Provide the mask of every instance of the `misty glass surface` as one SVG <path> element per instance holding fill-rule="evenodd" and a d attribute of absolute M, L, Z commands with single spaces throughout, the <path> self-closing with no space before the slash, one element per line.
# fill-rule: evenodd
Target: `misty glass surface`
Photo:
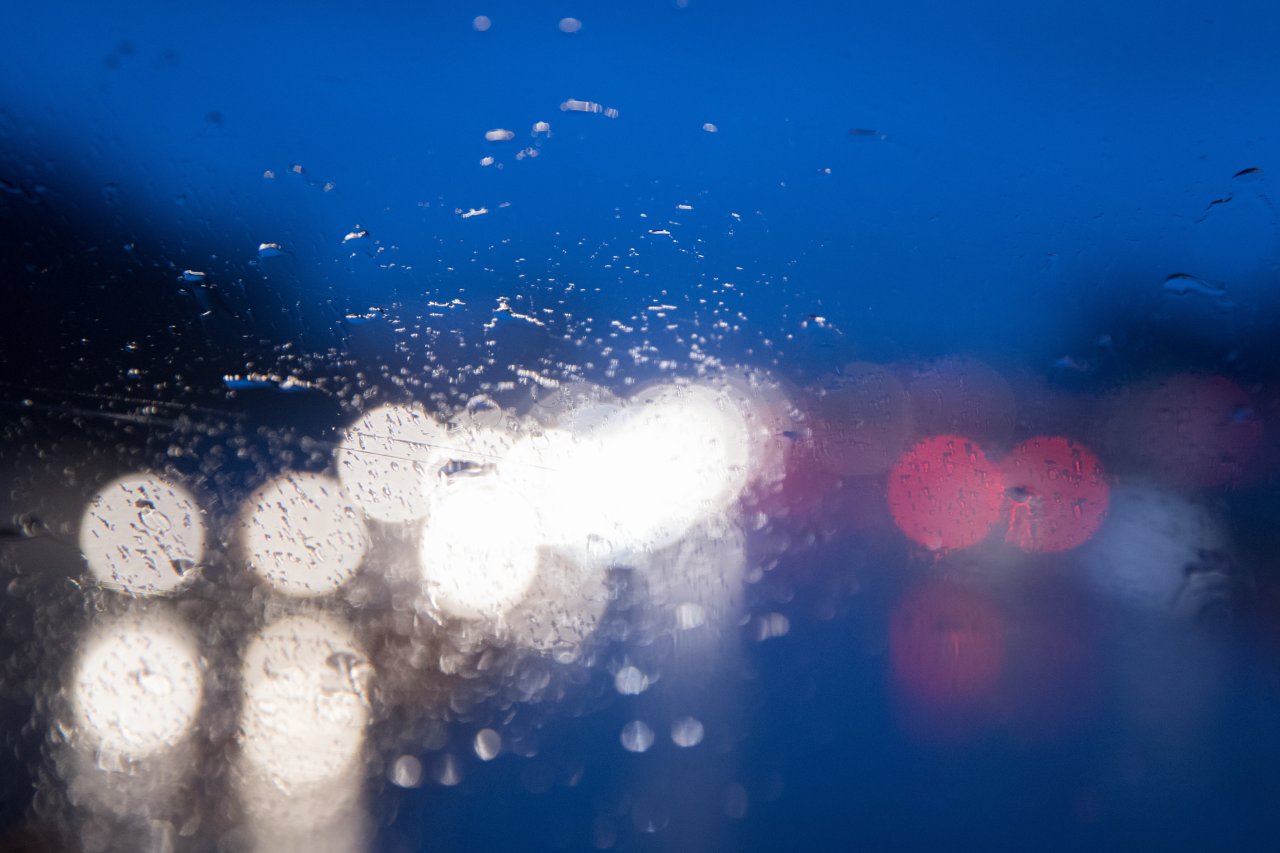
<path fill-rule="evenodd" d="M 628 3 L 41 3 L 7 14 L 0 121 L 0 849 L 54 851 L 879 850 L 1271 849 L 1280 829 L 1280 344 L 1280 13 L 1269 3 L 785 3 L 661 0 Z"/>

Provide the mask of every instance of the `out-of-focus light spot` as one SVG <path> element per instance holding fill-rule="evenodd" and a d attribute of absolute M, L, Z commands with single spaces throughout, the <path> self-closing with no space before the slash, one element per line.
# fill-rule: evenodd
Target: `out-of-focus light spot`
<path fill-rule="evenodd" d="M 1121 604 L 1161 615 L 1193 618 L 1227 600 L 1235 580 L 1231 541 L 1221 520 L 1208 504 L 1159 486 L 1139 483 L 1119 486 L 1112 491 L 1107 521 L 1082 552 L 1087 578 L 1101 594 Z"/>
<path fill-rule="evenodd" d="M 250 566 L 276 589 L 290 595 L 304 596 L 321 595 L 334 591 L 353 577 L 367 551 L 368 539 L 363 520 L 354 503 L 338 481 L 318 474 L 294 472 L 271 481 L 252 496 L 246 506 L 248 517 L 245 521 L 244 544 Z"/>
<path fill-rule="evenodd" d="M 538 548 L 540 533 L 534 508 L 523 498 L 491 478 L 460 478 L 450 482 L 433 496 L 428 519 L 421 536 L 420 557 L 425 589 L 432 602 L 450 616 L 466 619 L 497 618 L 520 602 L 535 577 L 539 561 Z"/>
<path fill-rule="evenodd" d="M 911 590 L 893 611 L 890 623 L 890 658 L 894 677 L 909 697 L 931 706 L 944 708 L 975 703 L 989 697 L 1000 679 L 1005 657 L 1005 630 L 1002 615 L 987 599 L 973 591 L 937 580 Z"/>
<path fill-rule="evenodd" d="M 494 760 L 500 752 L 502 747 L 501 737 L 495 730 L 487 728 L 478 732 L 475 737 L 473 746 L 478 757 L 484 761 Z"/>
<path fill-rule="evenodd" d="M 472 22 L 473 29 L 479 32 L 486 32 L 491 28 L 492 24 L 491 20 L 488 16 L 480 15 L 474 18 Z"/>
<path fill-rule="evenodd" d="M 80 524 L 79 544 L 90 571 L 100 583 L 136 594 L 168 593 L 174 591 L 191 578 L 203 555 L 205 531 L 200 509 L 188 491 L 155 475 L 137 474 L 118 479 L 102 489 L 90 501 Z"/>
<path fill-rule="evenodd" d="M 199 710 L 202 688 L 199 653 L 188 629 L 167 614 L 142 611 L 95 626 L 84 639 L 69 689 L 76 726 L 92 747 L 136 760 L 177 745 L 189 732 Z"/>
<path fill-rule="evenodd" d="M 418 758 L 410 755 L 401 755 L 392 763 L 389 773 L 389 777 L 393 784 L 402 788 L 415 788 L 420 786 L 422 777 L 422 765 Z"/>
<path fill-rule="evenodd" d="M 717 133 L 719 129 L 717 125 L 713 123 L 707 122 L 702 125 L 702 129 L 706 132 L 711 133 Z"/>
<path fill-rule="evenodd" d="M 462 780 L 462 769 L 461 764 L 455 756 L 449 753 L 444 753 L 437 756 L 432 764 L 432 778 L 438 784 L 448 787 L 457 786 Z"/>
<path fill-rule="evenodd" d="M 266 626 L 249 644 L 243 655 L 242 673 L 241 752 L 250 767 L 284 790 L 300 785 L 321 785 L 346 777 L 359 760 L 369 713 L 369 691 L 373 668 L 344 623 L 335 618 L 318 614 L 286 617 Z"/>
<path fill-rule="evenodd" d="M 1262 424 L 1247 393 L 1231 380 L 1218 376 L 1179 375 L 1165 379 L 1121 405 L 1114 414 L 1109 432 L 1109 443 L 1115 457 L 1145 476 L 1185 488 L 1222 486 L 1241 481 L 1249 472 L 1261 442 Z"/>
<path fill-rule="evenodd" d="M 567 17 L 560 20 L 558 26 L 561 32 L 568 33 L 576 33 L 580 31 L 582 27 L 581 21 L 572 17 Z"/>
<path fill-rule="evenodd" d="M 531 134 L 533 137 L 542 136 L 551 137 L 551 127 L 549 123 L 545 121 L 538 121 L 533 124 Z"/>
<path fill-rule="evenodd" d="M 1087 541 L 1097 532 L 1107 512 L 1109 489 L 1101 464 L 1091 451 L 1068 438 L 1057 436 L 1043 436 L 1030 439 L 1017 446 L 1000 465 L 1008 502 L 1008 529 L 1005 540 L 1027 551 L 1050 552 L 1072 549 Z"/>
<path fill-rule="evenodd" d="M 448 439 L 446 427 L 418 407 L 387 405 L 369 411 L 347 429 L 336 454 L 336 471 L 347 492 L 370 518 L 389 523 L 404 523 L 422 517 L 427 513 L 429 495 L 439 482 L 438 471 L 448 458 L 443 449 Z"/>
<path fill-rule="evenodd" d="M 480 165 L 483 167 L 487 167 L 493 165 L 495 161 L 495 158 L 491 156 L 486 156 L 480 159 Z"/>
<path fill-rule="evenodd" d="M 1006 441 L 1013 433 L 1016 414 L 1016 399 L 1012 387 L 998 372 L 983 362 L 973 358 L 959 356 L 941 359 L 913 372 L 907 383 L 905 391 L 909 402 L 914 428 L 921 434 L 961 434 L 982 442 Z"/>
<path fill-rule="evenodd" d="M 547 542 L 580 549 L 601 558 L 656 549 L 675 541 L 698 522 L 718 513 L 738 498 L 749 477 L 750 437 L 741 411 L 722 393 L 705 386 L 660 386 L 638 396 L 625 407 L 602 406 L 576 414 L 561 430 L 545 430 L 539 443 L 523 442 L 513 451 L 503 475 L 538 504 Z"/>
<path fill-rule="evenodd" d="M 684 748 L 691 748 L 702 742 L 704 735 L 704 728 L 702 723 L 695 718 L 686 716 L 677 719 L 672 725 L 671 733 L 672 741 L 678 746 Z"/>
<path fill-rule="evenodd" d="M 490 130 L 485 133 L 485 140 L 492 142 L 497 142 L 508 141 L 514 138 L 515 133 L 508 129 L 499 128 Z"/>
<path fill-rule="evenodd" d="M 620 695 L 637 695 L 645 691 L 650 683 L 648 677 L 639 669 L 630 665 L 621 668 L 615 675 L 615 688 Z"/>
<path fill-rule="evenodd" d="M 626 724 L 623 728 L 620 735 L 620 742 L 625 750 L 635 753 L 643 753 L 653 746 L 654 734 L 651 728 L 641 720 L 635 720 Z"/>
<path fill-rule="evenodd" d="M 874 475 L 886 471 L 909 445 L 912 427 L 906 393 L 897 378 L 885 367 L 869 363 L 856 363 L 846 366 L 813 403 L 811 415 L 814 446 L 818 459 L 832 470 L 844 476 Z"/>
<path fill-rule="evenodd" d="M 911 539 L 932 550 L 965 548 L 984 539 L 998 523 L 1005 490 L 998 470 L 988 462 L 981 449 L 969 439 L 952 435 L 929 437 L 918 443 L 899 459 L 889 474 L 887 486 L 888 505 L 896 525 Z"/>

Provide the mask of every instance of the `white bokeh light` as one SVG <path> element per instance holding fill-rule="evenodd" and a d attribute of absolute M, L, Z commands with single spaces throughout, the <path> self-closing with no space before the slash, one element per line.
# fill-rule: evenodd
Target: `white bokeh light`
<path fill-rule="evenodd" d="M 602 406 L 575 413 L 561 429 L 549 429 L 516 445 L 502 470 L 503 476 L 538 505 L 545 541 L 604 559 L 653 550 L 676 541 L 695 524 L 725 509 L 736 499 L 750 476 L 751 438 L 742 410 L 719 391 L 701 386 L 664 385 L 637 396 L 624 407 Z"/>
<path fill-rule="evenodd" d="M 96 625 L 84 638 L 69 689 L 76 728 L 91 746 L 135 761 L 179 744 L 188 735 L 199 710 L 202 692 L 201 658 L 189 630 L 170 615 L 160 612 L 138 612 Z"/>
<path fill-rule="evenodd" d="M 322 595 L 336 590 L 354 576 L 368 547 L 368 538 L 363 519 L 353 500 L 338 481 L 320 474 L 295 472 L 281 476 L 262 487 L 247 501 L 244 525 L 244 545 L 249 565 L 277 590 L 290 595 L 303 596 Z"/>
<path fill-rule="evenodd" d="M 425 590 L 434 604 L 447 614 L 464 619 L 497 618 L 520 602 L 533 580 L 539 566 L 539 529 L 534 506 L 494 477 L 455 477 L 433 497 L 431 510 L 421 538 L 420 554 Z"/>
<path fill-rule="evenodd" d="M 296 786 L 323 785 L 348 776 L 361 754 L 369 712 L 369 692 L 373 668 L 344 623 L 324 614 L 287 616 L 268 625 L 250 642 L 243 655 L 242 671 L 241 754 L 249 769 L 283 790 L 293 790 Z"/>
<path fill-rule="evenodd" d="M 79 544 L 91 573 L 100 583 L 136 594 L 171 593 L 189 580 L 203 556 L 205 530 L 200 508 L 186 490 L 155 475 L 133 474 L 113 481 L 94 495 L 84 513 L 79 530 Z"/>
<path fill-rule="evenodd" d="M 422 517 L 426 512 L 429 493 L 438 481 L 438 469 L 449 460 L 444 448 L 448 440 L 448 428 L 418 407 L 387 405 L 369 411 L 347 429 L 336 454 L 336 469 L 344 487 L 369 518 L 388 523 L 404 523 Z"/>

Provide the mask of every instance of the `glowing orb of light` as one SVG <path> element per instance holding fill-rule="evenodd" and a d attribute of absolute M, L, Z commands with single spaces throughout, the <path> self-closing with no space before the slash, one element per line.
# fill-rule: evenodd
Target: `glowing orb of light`
<path fill-rule="evenodd" d="M 268 625 L 249 642 L 242 659 L 241 754 L 249 768 L 276 782 L 281 787 L 318 784 L 343 778 L 360 757 L 369 710 L 369 691 L 374 669 L 344 623 L 330 616 L 320 613 L 288 616 Z"/>
<path fill-rule="evenodd" d="M 1007 541 L 1029 552 L 1052 552 L 1072 549 L 1089 540 L 1101 525 L 1107 511 L 1109 490 L 1100 461 L 1088 448 L 1068 438 L 1057 436 L 1040 436 L 1028 440 L 1017 446 L 1001 464 L 1001 471 L 1009 503 Z"/>
<path fill-rule="evenodd" d="M 870 363 L 854 363 L 845 367 L 838 378 L 832 380 L 813 402 L 811 413 L 814 446 L 817 460 L 842 476 L 862 476 L 880 474 L 888 469 L 909 444 L 912 433 L 911 413 L 904 387 L 886 367 Z"/>
<path fill-rule="evenodd" d="M 338 481 L 319 474 L 294 472 L 271 481 L 254 493 L 246 505 L 248 517 L 245 521 L 244 544 L 250 566 L 276 589 L 289 595 L 306 596 L 326 594 L 335 590 L 354 576 L 369 545 L 363 520 L 353 501 Z"/>
<path fill-rule="evenodd" d="M 421 535 L 420 556 L 425 592 L 444 613 L 463 619 L 495 618 L 515 606 L 524 596 L 538 569 L 540 531 L 533 505 L 494 477 L 456 477 L 433 496 L 428 519 Z"/>
<path fill-rule="evenodd" d="M 177 745 L 189 732 L 198 713 L 202 694 L 202 679 L 199 653 L 189 630 L 169 616 L 158 613 L 140 612 L 95 626 L 83 641 L 69 689 L 75 723 L 91 745 L 136 760 Z"/>
<path fill-rule="evenodd" d="M 1112 493 L 1107 521 L 1082 553 L 1087 578 L 1096 590 L 1119 604 L 1169 616 L 1199 615 L 1206 608 L 1221 604 L 1234 579 L 1231 541 L 1220 518 L 1208 503 L 1150 484 L 1137 483 L 1117 487 Z"/>
<path fill-rule="evenodd" d="M 365 514 L 375 520 L 390 523 L 403 523 L 422 517 L 426 512 L 429 493 L 438 481 L 437 471 L 449 459 L 443 450 L 448 441 L 447 428 L 418 407 L 384 405 L 369 411 L 347 429 L 336 454 L 336 469 L 343 486 Z"/>
<path fill-rule="evenodd" d="M 973 591 L 944 582 L 934 581 L 911 590 L 896 607 L 890 622 L 890 661 L 895 679 L 912 699 L 934 706 L 962 705 L 988 698 L 995 690 L 1003 670 L 1005 655 L 1005 629 L 1003 616 L 987 599 Z"/>
<path fill-rule="evenodd" d="M 749 477 L 751 437 L 741 411 L 716 390 L 700 386 L 665 385 L 636 396 L 623 407 L 603 406 L 577 413 L 563 428 L 544 431 L 536 440 L 523 442 L 513 449 L 501 474 L 537 504 L 546 543 L 579 549 L 601 558 L 656 549 L 675 541 L 698 522 L 723 510 L 738 498 Z"/>
<path fill-rule="evenodd" d="M 136 594 L 170 593 L 188 581 L 203 555 L 205 531 L 200 508 L 186 490 L 155 475 L 132 474 L 113 481 L 94 495 L 86 509 L 80 525 L 79 544 L 90 571 L 100 583 Z"/>
<path fill-rule="evenodd" d="M 1000 472 L 986 458 L 981 449 L 969 439 L 952 435 L 940 435 L 921 440 L 897 461 L 889 475 L 886 492 L 889 508 L 896 525 L 910 538 L 932 550 L 965 548 L 984 539 L 998 523 L 1004 494 Z"/>

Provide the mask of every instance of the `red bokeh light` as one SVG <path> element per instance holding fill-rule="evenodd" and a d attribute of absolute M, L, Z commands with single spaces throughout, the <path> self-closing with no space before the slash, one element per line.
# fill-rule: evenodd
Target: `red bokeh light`
<path fill-rule="evenodd" d="M 1001 677 L 1005 659 L 1005 624 L 1002 614 L 992 603 L 974 591 L 943 581 L 932 581 L 909 592 L 895 609 L 890 622 L 890 657 L 894 678 L 910 699 L 940 710 L 981 703 L 992 695 Z"/>
<path fill-rule="evenodd" d="M 908 537 L 932 550 L 964 548 L 975 544 L 987 536 L 999 521 L 1004 491 L 999 471 L 988 461 L 980 448 L 970 440 L 956 435 L 939 435 L 922 440 L 900 457 L 890 472 L 886 492 L 889 508 L 895 523 Z"/>
<path fill-rule="evenodd" d="M 1089 449 L 1069 438 L 1058 436 L 1039 436 L 1019 444 L 1000 465 L 1007 498 L 1007 542 L 1030 552 L 1051 552 L 1067 550 L 1083 544 L 1097 532 L 1107 511 L 1110 492 L 1101 463 Z"/>

